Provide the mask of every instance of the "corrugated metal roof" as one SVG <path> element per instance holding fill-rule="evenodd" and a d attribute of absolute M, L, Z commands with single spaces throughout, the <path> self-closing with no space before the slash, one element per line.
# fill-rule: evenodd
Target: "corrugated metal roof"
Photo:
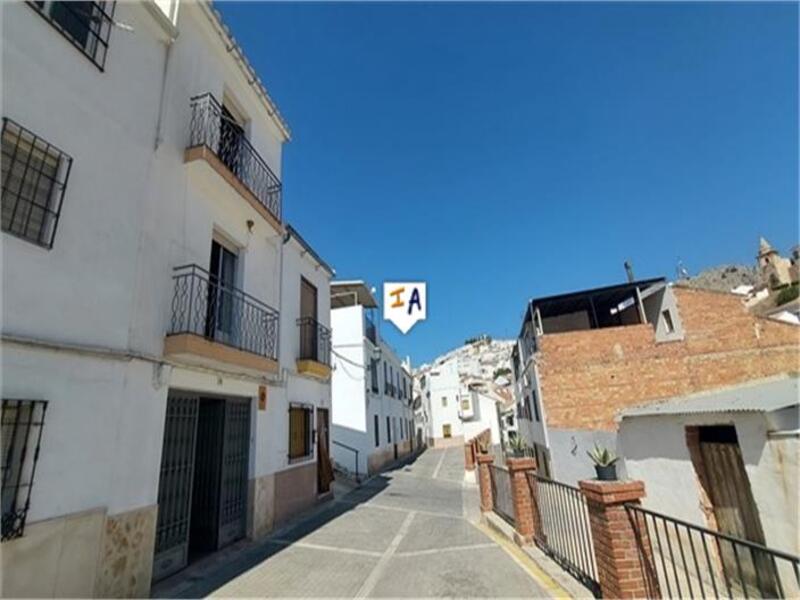
<path fill-rule="evenodd" d="M 657 403 L 625 409 L 618 414 L 620 418 L 640 416 L 694 414 L 699 413 L 755 412 L 770 412 L 791 406 L 800 406 L 798 375 L 794 375 L 775 379 L 762 380 L 734 387 L 667 399 Z"/>

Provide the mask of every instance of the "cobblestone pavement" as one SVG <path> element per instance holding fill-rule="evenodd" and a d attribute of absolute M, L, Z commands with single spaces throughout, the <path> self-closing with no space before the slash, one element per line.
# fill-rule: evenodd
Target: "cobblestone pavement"
<path fill-rule="evenodd" d="M 155 591 L 157 595 L 191 597 L 207 596 L 240 597 L 448 597 L 548 597 L 546 590 L 508 553 L 467 519 L 473 499 L 477 505 L 477 490 L 473 487 L 466 490 L 463 483 L 463 449 L 454 448 L 445 450 L 428 450 L 412 462 L 376 477 L 291 528 L 280 531 L 264 542 L 222 558 L 199 574 L 180 583 Z"/>

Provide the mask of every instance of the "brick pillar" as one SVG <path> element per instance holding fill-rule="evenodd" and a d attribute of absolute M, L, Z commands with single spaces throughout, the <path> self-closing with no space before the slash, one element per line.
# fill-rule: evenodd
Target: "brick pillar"
<path fill-rule="evenodd" d="M 527 477 L 527 472 L 535 472 L 536 466 L 535 458 L 529 457 L 520 457 L 518 458 L 507 458 L 507 465 L 509 474 L 515 521 L 515 540 L 519 545 L 530 543 L 533 539 L 536 526 L 531 492 Z"/>
<path fill-rule="evenodd" d="M 593 480 L 579 481 L 579 488 L 586 498 L 600 585 L 603 598 L 660 598 L 654 571 L 649 542 L 645 528 L 641 526 L 634 529 L 632 521 L 624 507 L 625 504 L 639 505 L 645 494 L 644 483 L 640 481 L 618 481 L 604 482 Z"/>
<path fill-rule="evenodd" d="M 473 471 L 475 468 L 475 458 L 473 450 L 473 445 L 470 441 L 470 443 L 465 443 L 464 447 L 465 459 L 465 469 L 468 471 Z"/>
<path fill-rule="evenodd" d="M 493 510 L 493 503 L 491 487 L 491 477 L 489 469 L 489 465 L 493 462 L 494 458 L 492 455 L 484 454 L 478 454 L 476 457 L 478 468 L 478 479 L 480 491 L 480 504 L 482 512 L 487 512 Z"/>

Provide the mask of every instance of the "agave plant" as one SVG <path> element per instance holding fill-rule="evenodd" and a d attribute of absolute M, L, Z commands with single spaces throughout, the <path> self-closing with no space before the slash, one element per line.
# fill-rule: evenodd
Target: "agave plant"
<path fill-rule="evenodd" d="M 613 452 L 606 448 L 597 444 L 596 443 L 592 451 L 587 451 L 587 453 L 595 465 L 603 467 L 612 465 L 619 459 Z"/>
<path fill-rule="evenodd" d="M 509 446 L 512 452 L 516 456 L 523 456 L 527 447 L 526 443 L 519 435 L 512 437 L 509 441 Z"/>

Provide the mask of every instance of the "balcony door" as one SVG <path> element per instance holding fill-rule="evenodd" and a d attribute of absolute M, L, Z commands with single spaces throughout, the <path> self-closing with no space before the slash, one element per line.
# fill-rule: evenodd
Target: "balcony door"
<path fill-rule="evenodd" d="M 232 112 L 224 103 L 221 110 L 220 137 L 218 155 L 221 160 L 237 177 L 241 178 L 241 146 L 244 135 L 244 129 Z"/>
<path fill-rule="evenodd" d="M 301 357 L 317 360 L 317 337 L 318 333 L 317 328 L 317 291 L 316 287 L 304 278 L 301 277 L 300 304 L 301 334 Z"/>
<path fill-rule="evenodd" d="M 209 274 L 208 307 L 207 311 L 206 332 L 207 337 L 228 343 L 234 343 L 235 321 L 235 278 L 237 262 L 237 255 L 233 252 L 215 240 L 212 240 Z"/>

